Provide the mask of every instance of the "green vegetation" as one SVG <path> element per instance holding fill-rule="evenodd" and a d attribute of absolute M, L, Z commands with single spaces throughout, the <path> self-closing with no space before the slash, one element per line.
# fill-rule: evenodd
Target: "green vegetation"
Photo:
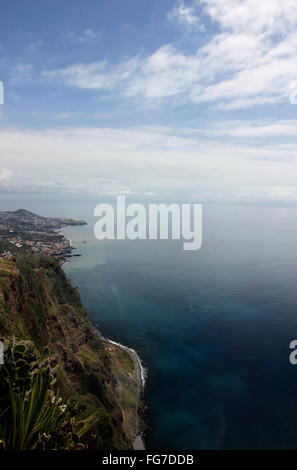
<path fill-rule="evenodd" d="M 5 362 L 0 371 L 0 447 L 5 450 L 61 449 L 72 449 L 87 448 L 82 439 L 91 428 L 92 420 L 88 419 L 81 421 L 77 420 L 77 416 L 86 408 L 82 406 L 80 407 L 68 400 L 64 402 L 57 388 L 54 370 L 51 366 L 51 362 L 43 357 L 38 357 L 33 345 L 27 342 L 12 343 L 6 343 Z"/>
<path fill-rule="evenodd" d="M 59 264 L 54 258 L 25 253 L 16 257 L 16 261 L 0 259 L 0 334 L 10 344 L 5 357 L 5 366 L 0 367 L 1 396 L 7 401 L 0 401 L 0 435 L 4 448 L 71 448 L 82 445 L 86 448 L 109 449 L 129 449 L 139 430 L 138 412 L 140 387 L 133 361 L 128 353 L 115 346 L 111 347 L 97 332 L 89 321 L 77 291 L 71 286 Z M 59 407 L 65 405 L 67 411 L 61 415 Z M 55 396 L 58 401 L 51 402 L 50 396 Z M 10 430 L 7 422 L 15 423 Z"/>

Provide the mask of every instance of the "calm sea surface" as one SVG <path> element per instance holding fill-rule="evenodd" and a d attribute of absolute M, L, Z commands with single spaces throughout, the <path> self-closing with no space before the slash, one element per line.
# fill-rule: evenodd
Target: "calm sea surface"
<path fill-rule="evenodd" d="M 77 216 L 88 219 L 88 226 L 68 228 L 63 231 L 82 256 L 75 258 L 65 266 L 65 271 L 79 291 L 91 318 L 105 335 L 137 350 L 148 370 L 148 378 L 145 393 L 148 429 L 145 437 L 147 448 L 196 449 L 297 448 L 297 367 L 289 363 L 289 343 L 297 337 L 297 208 L 237 206 L 204 207 L 203 245 L 200 251 L 183 252 L 179 241 L 97 241 L 92 234 L 96 218 L 91 216 L 94 206 L 89 206 Z"/>

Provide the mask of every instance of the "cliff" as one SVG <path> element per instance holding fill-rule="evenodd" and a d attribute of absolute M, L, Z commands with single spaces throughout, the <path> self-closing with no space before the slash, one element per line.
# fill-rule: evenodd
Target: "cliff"
<path fill-rule="evenodd" d="M 131 449 L 135 438 L 139 433 L 139 415 L 141 384 L 137 362 L 131 353 L 102 338 L 91 324 L 83 307 L 77 290 L 73 288 L 66 277 L 57 260 L 50 257 L 36 255 L 31 253 L 24 253 L 14 260 L 0 259 L 0 335 L 2 339 L 32 342 L 37 352 L 41 355 L 46 347 L 50 357 L 56 364 L 56 375 L 58 386 L 62 396 L 82 406 L 82 414 L 84 419 L 92 415 L 92 441 L 86 442 L 87 448 L 110 449 Z"/>

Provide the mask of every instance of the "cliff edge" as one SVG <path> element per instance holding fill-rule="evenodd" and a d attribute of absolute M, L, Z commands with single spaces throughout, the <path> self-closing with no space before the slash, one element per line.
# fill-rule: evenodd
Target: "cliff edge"
<path fill-rule="evenodd" d="M 36 351 L 42 354 L 45 348 L 49 351 L 49 355 L 56 364 L 56 376 L 59 389 L 63 396 L 82 406 L 84 419 L 92 415 L 92 440 L 87 444 L 87 448 L 106 449 L 132 449 L 134 442 L 141 430 L 139 415 L 141 404 L 142 383 L 139 368 L 132 353 L 100 336 L 89 320 L 76 289 L 72 287 L 58 261 L 51 257 L 37 255 L 32 253 L 23 253 L 14 260 L 0 259 L 0 335 L 2 339 L 32 342 Z"/>

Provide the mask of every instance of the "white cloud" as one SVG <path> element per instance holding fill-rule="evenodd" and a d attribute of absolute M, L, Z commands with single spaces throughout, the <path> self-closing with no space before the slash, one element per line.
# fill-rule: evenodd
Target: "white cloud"
<path fill-rule="evenodd" d="M 77 113 L 69 112 L 64 112 L 66 113 L 62 113 L 54 115 L 53 118 L 59 120 L 65 120 L 72 119 L 76 117 L 77 117 Z"/>
<path fill-rule="evenodd" d="M 208 14 L 213 22 L 217 24 L 218 30 L 208 42 L 200 47 L 193 53 L 186 53 L 169 44 L 164 45 L 148 56 L 136 56 L 123 60 L 116 65 L 101 61 L 93 63 L 76 63 L 62 69 L 43 72 L 43 76 L 49 79 L 60 79 L 69 85 L 87 89 L 111 91 L 125 97 L 143 97 L 150 102 L 176 96 L 179 100 L 195 102 L 213 102 L 221 109 L 236 109 L 288 100 L 288 83 L 297 77 L 296 49 L 297 45 L 297 4 L 295 0 L 256 0 L 203 0 L 200 4 L 203 8 L 204 15 Z M 200 24 L 200 19 L 195 10 L 198 3 L 187 4 L 179 2 L 168 15 L 192 26 Z"/>
<path fill-rule="evenodd" d="M 222 123 L 212 124 L 211 129 L 207 129 L 207 133 L 211 135 L 237 137 L 243 138 L 250 137 L 256 138 L 254 137 L 264 138 L 279 137 L 283 136 L 288 138 L 291 137 L 296 138 L 297 134 L 297 120 L 280 120 L 276 121 L 272 120 L 264 121 L 263 120 L 259 121 L 258 120 L 250 122 L 238 121 L 232 122 L 228 121 Z"/>
<path fill-rule="evenodd" d="M 44 71 L 43 76 L 47 79 L 57 79 L 64 80 L 69 85 L 84 89 L 113 89 L 126 81 L 131 75 L 137 67 L 137 58 L 125 62 L 115 67 L 109 67 L 106 61 L 101 61 L 99 62 L 86 64 L 82 63 L 73 64 L 63 69 L 59 69 L 50 71 Z"/>
<path fill-rule="evenodd" d="M 144 129 L 140 128 L 120 129 L 98 128 L 66 128 L 42 130 L 0 129 L 0 151 L 2 164 L 11 169 L 4 172 L 2 178 L 9 189 L 23 193 L 27 191 L 37 190 L 74 192 L 81 194 L 111 195 L 120 192 L 136 196 L 154 194 L 159 198 L 174 197 L 178 200 L 181 196 L 189 198 L 199 193 L 203 201 L 209 199 L 231 201 L 240 199 L 255 200 L 255 193 L 259 194 L 258 200 L 271 200 L 271 194 L 277 195 L 275 188 L 282 188 L 281 200 L 285 200 L 286 193 L 288 202 L 292 201 L 292 190 L 295 186 L 297 167 L 297 144 L 258 145 L 253 147 L 245 144 L 230 144 L 203 139 L 192 134 L 177 135 L 173 129 L 166 128 Z"/>
<path fill-rule="evenodd" d="M 0 188 L 3 187 L 7 187 L 11 181 L 13 177 L 13 172 L 10 170 L 6 168 L 0 168 Z"/>
<path fill-rule="evenodd" d="M 106 128 L 82 127 L 39 130 L 25 129 L 0 129 L 0 145 L 1 165 L 10 169 L 0 170 L 0 183 L 2 190 L 28 191 L 35 190 L 79 192 L 109 195 L 121 194 L 187 197 L 200 193 L 202 199 L 229 200 L 268 200 L 297 201 L 296 178 L 297 166 L 296 119 L 276 120 L 220 122 L 213 124 L 206 120 L 205 129 L 159 127 L 110 129 Z M 195 50 L 185 52 L 172 43 L 164 44 L 149 54 L 140 53 L 113 63 L 99 59 L 91 63 L 75 63 L 59 69 L 43 71 L 43 78 L 64 83 L 70 86 L 93 91 L 102 90 L 103 100 L 110 95 L 119 96 L 131 105 L 132 98 L 137 98 L 139 105 L 171 102 L 209 103 L 215 109 L 240 109 L 258 105 L 280 103 L 285 100 L 289 103 L 289 82 L 297 79 L 297 3 L 289 0 L 203 0 L 199 2 L 179 2 L 168 15 L 169 19 L 183 23 L 196 40 L 201 21 L 207 14 L 213 35 L 208 31 L 207 42 L 200 42 Z M 19 64 L 15 71 L 15 84 L 31 78 L 33 72 L 29 64 Z M 77 35 L 71 33 L 68 39 L 82 43 L 84 39 L 94 40 L 97 33 L 91 29 Z M 72 113 L 67 110 L 53 116 L 61 120 L 81 116 L 83 112 Z"/>
<path fill-rule="evenodd" d="M 205 7 L 205 11 L 211 18 L 219 23 L 223 29 L 227 29 L 231 32 L 237 32 L 268 33 L 283 33 L 295 30 L 297 19 L 297 12 L 295 0 L 206 0 L 200 0 Z"/>
<path fill-rule="evenodd" d="M 191 31 L 195 31 L 204 32 L 205 28 L 201 21 L 199 16 L 197 15 L 194 7 L 192 6 L 186 5 L 184 1 L 181 1 L 176 5 L 168 12 L 167 17 L 169 20 L 173 20 L 185 26 Z"/>
<path fill-rule="evenodd" d="M 11 68 L 11 75 L 10 84 L 15 85 L 17 85 L 27 83 L 32 81 L 34 73 L 34 70 L 32 64 L 24 63 L 20 63 Z"/>
<path fill-rule="evenodd" d="M 66 39 L 67 39 L 72 42 L 84 44 L 93 42 L 97 39 L 101 37 L 102 33 L 89 28 L 81 32 L 78 32 L 70 31 L 65 34 Z"/>

